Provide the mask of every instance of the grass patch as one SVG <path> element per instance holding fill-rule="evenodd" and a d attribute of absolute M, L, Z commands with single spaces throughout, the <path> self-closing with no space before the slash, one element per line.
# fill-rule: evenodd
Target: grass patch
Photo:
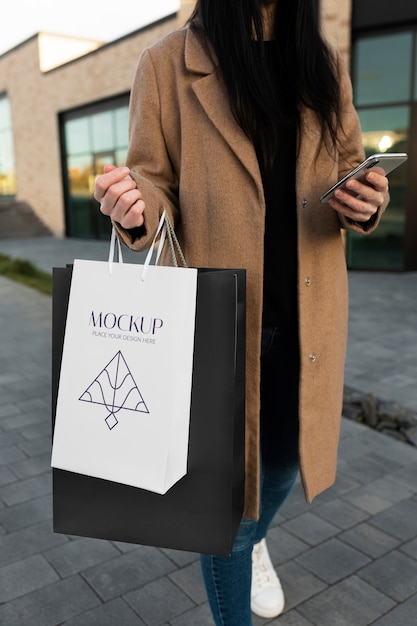
<path fill-rule="evenodd" d="M 0 274 L 8 278 L 37 290 L 44 294 L 51 295 L 52 293 L 52 275 L 37 268 L 29 261 L 16 258 L 11 258 L 0 253 Z"/>

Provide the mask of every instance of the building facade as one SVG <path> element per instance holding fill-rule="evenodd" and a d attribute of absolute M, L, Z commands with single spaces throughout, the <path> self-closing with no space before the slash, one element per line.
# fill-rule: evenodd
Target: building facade
<path fill-rule="evenodd" d="M 109 44 L 100 45 L 96 42 L 85 42 L 88 50 L 86 54 L 52 69 L 41 71 L 42 34 L 34 37 L 0 57 L 0 199 L 12 198 L 29 203 L 38 216 L 56 236 L 99 238 L 108 237 L 108 221 L 101 216 L 92 195 L 95 176 L 100 173 L 106 163 L 124 164 L 127 146 L 127 126 L 129 91 L 137 61 L 143 49 L 170 31 L 184 24 L 194 5 L 194 0 L 183 1 L 178 13 Z M 320 0 L 320 14 L 323 31 L 327 39 L 341 51 L 348 63 L 353 60 L 353 77 L 356 82 L 357 102 L 364 128 L 366 150 L 375 144 L 375 108 L 386 109 L 387 118 L 378 117 L 380 129 L 392 129 L 393 150 L 411 148 L 410 133 L 417 133 L 417 122 L 412 130 L 410 113 L 414 100 L 388 101 L 383 82 L 375 103 L 367 92 L 373 93 L 374 86 L 362 78 L 365 72 L 379 71 L 383 65 L 363 68 L 365 60 L 369 61 L 368 49 L 370 45 L 365 18 L 356 6 L 373 4 L 371 0 L 361 3 L 349 0 Z M 395 177 L 395 205 L 384 228 L 388 233 L 391 223 L 400 234 L 396 244 L 403 251 L 409 244 L 405 234 L 406 229 L 416 230 L 417 226 L 408 215 L 411 197 L 407 190 L 407 180 L 413 162 L 410 155 L 409 166 Z M 349 238 L 348 243 L 348 258 L 353 266 L 378 266 L 373 259 L 381 251 L 381 240 L 367 248 L 365 242 Z M 414 46 L 415 33 L 409 29 L 404 46 Z M 394 265 L 397 269 L 405 267 L 405 257 L 397 254 Z M 407 258 L 407 269 L 416 261 L 411 252 Z M 375 48 L 385 50 L 382 39 Z M 381 33 L 388 28 L 385 22 L 381 26 Z M 352 56 L 351 41 L 352 31 L 354 44 Z M 372 30 L 372 37 L 382 36 Z M 384 258 L 381 267 L 388 261 Z"/>

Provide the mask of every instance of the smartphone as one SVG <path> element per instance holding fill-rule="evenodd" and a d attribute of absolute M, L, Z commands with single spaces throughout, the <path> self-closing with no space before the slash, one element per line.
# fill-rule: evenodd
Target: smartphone
<path fill-rule="evenodd" d="M 335 191 L 340 188 L 345 188 L 346 182 L 352 178 L 364 181 L 366 174 L 370 169 L 374 168 L 382 173 L 386 175 L 392 171 L 407 160 L 408 156 L 406 153 L 384 153 L 380 154 L 374 154 L 370 156 L 358 166 L 355 168 L 320 197 L 320 202 L 326 202 L 333 196 Z"/>

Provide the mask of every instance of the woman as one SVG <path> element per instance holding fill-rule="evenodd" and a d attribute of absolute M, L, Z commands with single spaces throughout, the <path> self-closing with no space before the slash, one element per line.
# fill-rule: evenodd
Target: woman
<path fill-rule="evenodd" d="M 327 48 L 319 34 L 315 4 L 312 0 L 281 2 L 262 0 L 199 0 L 189 24 L 143 51 L 131 92 L 130 141 L 126 168 L 109 168 L 97 179 L 95 196 L 103 213 L 111 217 L 126 244 L 137 251 L 149 246 L 164 207 L 173 221 L 189 266 L 244 267 L 247 271 L 246 495 L 244 516 L 230 558 L 201 556 L 203 573 L 215 624 L 223 626 L 251 626 L 251 610 L 264 617 L 279 615 L 285 605 L 282 589 L 270 562 L 265 541 L 268 526 L 293 485 L 299 469 L 308 502 L 334 482 L 343 390 L 343 378 L 347 325 L 347 279 L 341 227 L 361 233 L 373 232 L 388 201 L 388 180 L 377 172 L 369 173 L 365 183 L 353 181 L 328 204 L 319 203 L 319 196 L 363 159 L 360 128 L 353 106 L 348 75 L 338 55 Z"/>

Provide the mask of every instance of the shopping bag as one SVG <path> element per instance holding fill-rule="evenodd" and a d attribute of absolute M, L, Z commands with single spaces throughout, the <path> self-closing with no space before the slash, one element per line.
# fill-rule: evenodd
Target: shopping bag
<path fill-rule="evenodd" d="M 114 263 L 112 248 L 108 262 L 74 260 L 64 339 L 51 465 L 57 468 L 138 487 L 163 494 L 187 473 L 187 464 L 196 299 L 197 270 L 192 268 L 163 267 L 150 264 L 151 253 L 143 265 Z M 162 216 L 158 231 L 167 227 Z"/>
<path fill-rule="evenodd" d="M 53 469 L 53 525 L 54 532 L 220 555 L 230 554 L 243 511 L 244 498 L 245 418 L 245 304 L 246 293 L 245 271 L 241 269 L 198 269 L 188 460 L 187 474 L 164 495 L 107 480 L 99 479 L 60 469 Z M 71 280 L 72 267 L 53 269 L 52 413 L 54 422 L 65 325 Z"/>

